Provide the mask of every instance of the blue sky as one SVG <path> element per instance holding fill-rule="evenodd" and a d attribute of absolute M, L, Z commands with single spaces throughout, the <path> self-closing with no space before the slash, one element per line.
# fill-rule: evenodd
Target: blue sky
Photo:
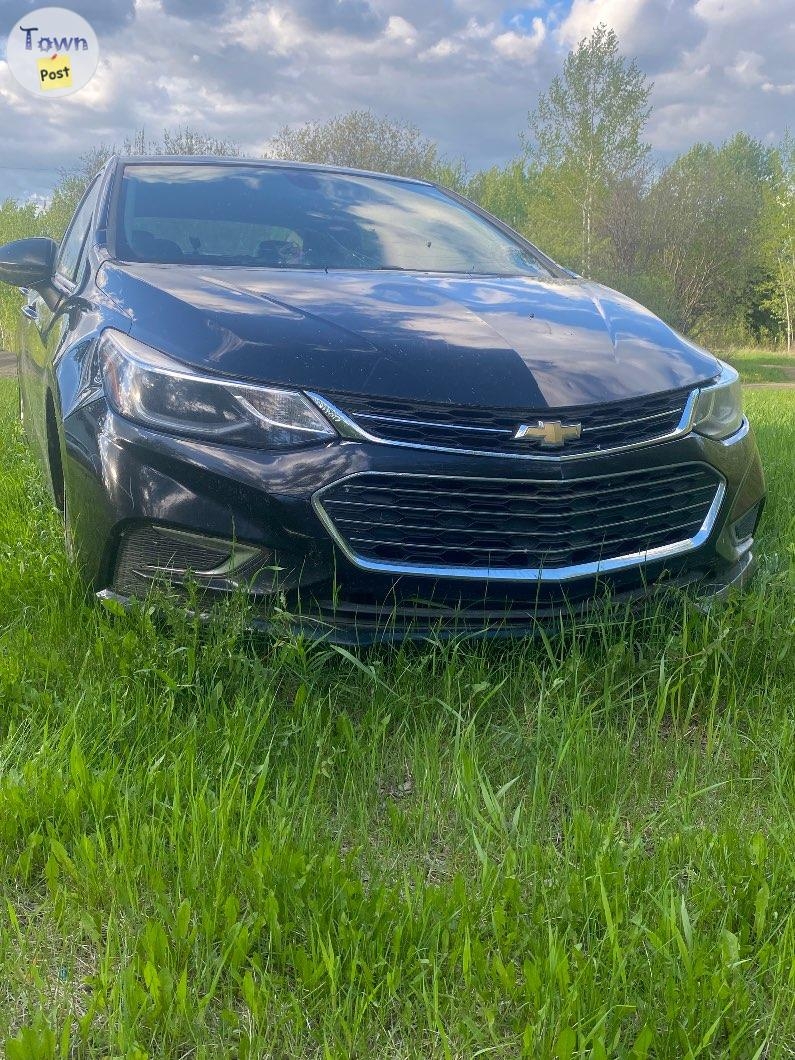
<path fill-rule="evenodd" d="M 490 0 L 72 0 L 70 6 L 93 23 L 103 53 L 95 80 L 77 95 L 57 100 L 25 95 L 0 59 L 0 196 L 47 195 L 60 170 L 97 142 L 116 143 L 142 126 L 153 136 L 165 127 L 188 124 L 241 142 L 249 153 L 257 153 L 280 126 L 365 107 L 416 123 L 451 156 L 464 156 L 472 169 L 504 161 L 516 153 L 528 111 L 559 68 L 568 49 L 602 20 L 616 29 L 626 54 L 635 55 L 654 84 L 649 138 L 660 157 L 669 157 L 701 139 L 721 141 L 740 129 L 773 143 L 795 122 L 795 3 L 791 0 L 586 0 L 518 5 Z M 41 4 L 23 0 L 0 0 L 0 35 L 4 38 L 18 18 Z"/>

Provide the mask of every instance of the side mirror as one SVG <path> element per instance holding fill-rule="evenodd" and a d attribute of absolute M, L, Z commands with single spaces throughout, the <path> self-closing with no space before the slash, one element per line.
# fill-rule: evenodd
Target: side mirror
<path fill-rule="evenodd" d="M 54 240 L 47 237 L 30 237 L 8 243 L 0 247 L 0 281 L 14 286 L 39 288 L 48 284 L 54 274 L 55 260 L 58 247 Z"/>

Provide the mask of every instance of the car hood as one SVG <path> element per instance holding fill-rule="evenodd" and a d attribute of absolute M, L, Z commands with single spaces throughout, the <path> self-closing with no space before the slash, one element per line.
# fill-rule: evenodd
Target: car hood
<path fill-rule="evenodd" d="M 715 377 L 719 368 L 714 358 L 673 331 L 652 313 L 616 291 L 578 279 L 537 279 L 361 271 L 310 271 L 105 263 L 97 280 L 105 295 L 129 316 L 131 335 L 188 365 L 236 378 L 318 391 L 332 391 L 477 406 L 535 409 L 585 405 L 692 386 Z"/>

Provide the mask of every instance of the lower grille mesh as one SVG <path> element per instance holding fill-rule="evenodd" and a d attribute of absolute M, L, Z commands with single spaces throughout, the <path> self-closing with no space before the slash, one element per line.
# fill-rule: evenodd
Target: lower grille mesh
<path fill-rule="evenodd" d="M 603 561 L 689 541 L 702 529 L 721 484 L 717 474 L 704 464 L 689 464 L 567 481 L 527 481 L 365 473 L 322 490 L 316 501 L 346 549 L 358 559 L 412 569 L 420 567 L 502 570 L 552 570 Z"/>

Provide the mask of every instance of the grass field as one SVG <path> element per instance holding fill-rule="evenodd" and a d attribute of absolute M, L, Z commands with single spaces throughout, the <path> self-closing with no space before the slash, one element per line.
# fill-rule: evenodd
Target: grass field
<path fill-rule="evenodd" d="M 720 356 L 734 366 L 739 371 L 744 383 L 795 383 L 795 353 L 788 354 L 783 351 L 769 351 L 756 347 L 738 348 L 722 352 Z"/>
<path fill-rule="evenodd" d="M 353 653 L 285 638 L 251 641 L 234 606 L 204 633 L 178 613 L 156 626 L 148 610 L 118 616 L 86 603 L 65 562 L 59 527 L 14 423 L 14 383 L 0 380 L 0 888 L 0 1039 L 10 1060 L 58 1057 L 715 1057 L 782 1057 L 795 1055 L 795 594 L 793 590 L 795 391 L 759 391 L 747 400 L 764 456 L 771 491 L 761 544 L 765 564 L 752 592 L 703 615 L 685 600 L 523 642 L 432 645 Z"/>

